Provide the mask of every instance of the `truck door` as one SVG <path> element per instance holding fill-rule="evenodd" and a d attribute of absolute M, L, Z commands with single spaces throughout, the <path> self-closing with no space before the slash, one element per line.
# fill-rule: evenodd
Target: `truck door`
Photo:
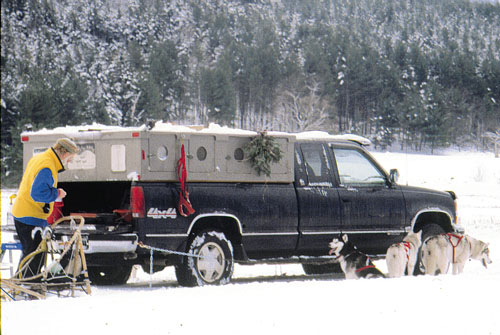
<path fill-rule="evenodd" d="M 348 234 L 351 241 L 362 251 L 372 254 L 383 254 L 391 244 L 402 240 L 404 234 L 405 206 L 402 190 L 396 185 L 391 185 L 386 174 L 370 156 L 360 148 L 347 146 L 343 147 L 334 146 L 333 151 L 337 169 L 339 186 L 338 190 L 343 210 L 343 221 L 342 232 Z"/>
<path fill-rule="evenodd" d="M 325 255 L 328 250 L 328 244 L 334 236 L 339 236 L 341 225 L 341 210 L 339 196 L 336 188 L 333 187 L 332 164 L 328 157 L 326 144 L 320 143 L 303 143 L 296 146 L 295 153 L 295 164 L 296 178 L 295 183 L 299 207 L 299 230 L 300 234 L 298 248 L 302 254 L 319 255 Z"/>

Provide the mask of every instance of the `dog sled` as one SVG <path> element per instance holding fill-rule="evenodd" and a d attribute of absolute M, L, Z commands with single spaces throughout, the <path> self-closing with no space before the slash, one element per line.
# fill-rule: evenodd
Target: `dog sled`
<path fill-rule="evenodd" d="M 35 299 L 45 299 L 49 293 L 59 296 L 74 296 L 76 291 L 82 291 L 87 294 L 91 294 L 90 282 L 88 274 L 81 231 L 85 221 L 82 216 L 66 216 L 59 219 L 47 228 L 43 229 L 36 229 L 33 233 L 41 233 L 42 240 L 37 249 L 22 259 L 15 274 L 9 279 L 1 279 L 2 300 Z M 32 273 L 33 267 L 29 265 L 33 262 L 39 262 L 36 273 Z"/>

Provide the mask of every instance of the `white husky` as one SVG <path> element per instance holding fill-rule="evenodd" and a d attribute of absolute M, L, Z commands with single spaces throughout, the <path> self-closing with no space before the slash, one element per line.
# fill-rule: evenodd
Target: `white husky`
<path fill-rule="evenodd" d="M 452 273 L 457 274 L 462 273 L 465 263 L 469 259 L 473 259 L 480 260 L 485 267 L 492 262 L 489 257 L 489 253 L 488 244 L 479 240 L 473 238 L 467 235 L 448 233 L 430 237 L 422 244 L 422 261 L 425 268 L 425 273 L 435 275 L 440 273 L 445 275 L 448 271 L 450 263 L 452 264 Z"/>
<path fill-rule="evenodd" d="M 421 238 L 422 230 L 418 233 L 410 232 L 403 240 L 402 242 L 391 245 L 387 250 L 386 259 L 389 277 L 397 278 L 403 276 L 406 269 L 408 275 L 412 275 L 413 273 L 418 253 L 421 243 Z"/>

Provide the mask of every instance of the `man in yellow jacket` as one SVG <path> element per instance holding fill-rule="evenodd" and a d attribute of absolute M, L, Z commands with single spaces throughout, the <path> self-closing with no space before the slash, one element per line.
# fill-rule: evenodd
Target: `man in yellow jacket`
<path fill-rule="evenodd" d="M 56 199 L 61 199 L 66 196 L 66 192 L 62 188 L 57 189 L 58 173 L 64 171 L 64 166 L 68 164 L 78 152 L 79 150 L 76 144 L 68 138 L 62 138 L 57 140 L 54 146 L 41 153 L 34 156 L 29 160 L 21 182 L 15 202 L 12 209 L 16 230 L 22 245 L 22 259 L 35 250 L 41 242 L 41 234 L 33 234 L 33 230 L 38 227 L 44 228 L 48 226 L 47 219 L 52 211 Z M 39 273 L 42 261 L 42 254 L 39 254 L 30 262 L 28 271 L 24 277 L 29 277 Z"/>

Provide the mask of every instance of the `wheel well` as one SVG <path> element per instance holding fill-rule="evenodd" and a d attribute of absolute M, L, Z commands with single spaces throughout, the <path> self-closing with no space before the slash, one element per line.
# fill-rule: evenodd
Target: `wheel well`
<path fill-rule="evenodd" d="M 189 237 L 192 238 L 201 231 L 205 230 L 210 229 L 218 230 L 224 233 L 229 240 L 234 244 L 241 244 L 241 235 L 240 231 L 239 224 L 235 218 L 223 216 L 207 216 L 197 220 L 191 229 Z"/>
<path fill-rule="evenodd" d="M 413 231 L 416 232 L 420 231 L 425 225 L 432 222 L 442 227 L 445 232 L 451 232 L 452 230 L 451 220 L 448 214 L 441 212 L 425 212 L 420 214 L 419 214 L 415 221 L 414 228 L 413 226 Z"/>

